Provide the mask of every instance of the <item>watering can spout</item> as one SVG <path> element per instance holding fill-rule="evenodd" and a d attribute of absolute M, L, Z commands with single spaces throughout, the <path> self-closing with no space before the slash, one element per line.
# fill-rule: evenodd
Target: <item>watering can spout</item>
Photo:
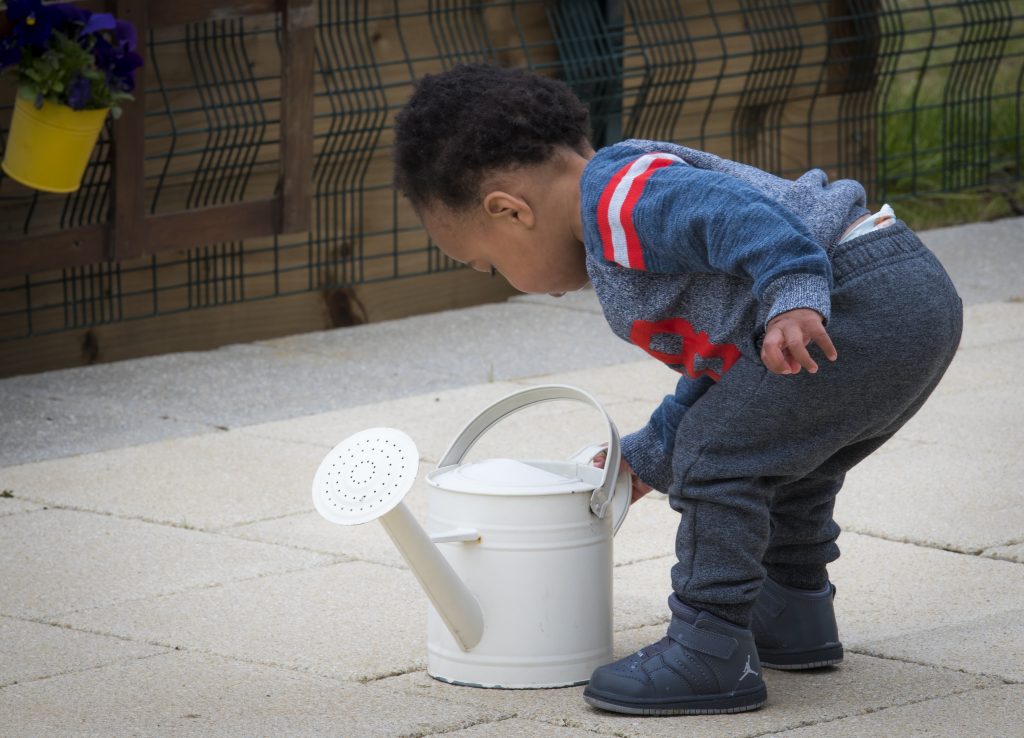
<path fill-rule="evenodd" d="M 483 633 L 483 615 L 479 603 L 402 501 L 415 481 L 419 458 L 415 444 L 406 434 L 392 428 L 372 428 L 343 440 L 326 456 L 316 473 L 313 485 L 313 501 L 318 512 L 329 521 L 343 525 L 356 525 L 379 520 L 418 580 L 453 637 L 465 652 L 478 645 Z M 452 531 L 452 534 L 473 535 L 460 541 L 477 537 L 475 531 Z"/>
<path fill-rule="evenodd" d="M 463 651 L 468 651 L 478 644 L 483 634 L 484 622 L 482 610 L 476 598 L 456 573 L 405 505 L 400 503 L 392 510 L 380 518 L 380 522 L 411 569 L 444 623 Z"/>

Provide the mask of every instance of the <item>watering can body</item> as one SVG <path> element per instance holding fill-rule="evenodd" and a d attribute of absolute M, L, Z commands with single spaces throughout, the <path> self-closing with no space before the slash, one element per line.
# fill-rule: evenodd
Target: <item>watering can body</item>
<path fill-rule="evenodd" d="M 427 526 L 441 553 L 480 603 L 484 626 L 480 641 L 472 649 L 462 649 L 433 604 L 428 613 L 428 674 L 440 680 L 464 685 L 505 688 L 531 688 L 565 686 L 586 683 L 594 669 L 612 659 L 612 624 L 613 522 L 611 514 L 599 519 L 591 510 L 588 490 L 517 493 L 474 492 L 444 488 L 452 473 L 442 468 L 428 475 Z M 568 462 L 562 472 L 567 478 L 576 471 Z M 463 531 L 463 540 L 451 531 Z"/>
<path fill-rule="evenodd" d="M 612 621 L 613 537 L 629 506 L 629 474 L 619 474 L 619 437 L 614 425 L 599 403 L 585 391 L 570 387 L 548 384 L 513 393 L 485 409 L 464 428 L 426 479 L 428 486 L 427 527 L 443 556 L 478 600 L 485 626 L 479 642 L 470 649 L 457 641 L 434 602 L 428 616 L 428 674 L 445 682 L 485 687 L 526 688 L 565 686 L 585 683 L 595 669 L 612 659 Z M 549 400 L 575 400 L 593 406 L 602 414 L 608 436 L 606 469 L 598 469 L 590 463 L 602 445 L 586 446 L 567 461 L 491 459 L 471 464 L 461 463 L 469 450 L 484 433 L 501 420 L 525 408 Z"/>

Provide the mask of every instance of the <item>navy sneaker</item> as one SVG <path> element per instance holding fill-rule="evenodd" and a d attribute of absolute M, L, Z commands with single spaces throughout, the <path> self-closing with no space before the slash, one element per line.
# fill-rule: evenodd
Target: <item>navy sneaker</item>
<path fill-rule="evenodd" d="M 839 637 L 833 606 L 836 589 L 830 582 L 819 591 L 802 590 L 782 585 L 767 577 L 754 606 L 752 627 L 761 664 L 767 667 L 786 670 L 812 669 L 837 664 L 843 660 L 844 653 Z"/>
<path fill-rule="evenodd" d="M 733 713 L 756 709 L 766 703 L 766 687 L 761 677 L 757 651 L 751 631 L 734 625 L 706 612 L 699 612 L 685 605 L 673 595 L 668 599 L 673 615 L 666 638 L 623 659 L 596 669 L 582 696 L 592 706 L 614 712 L 638 715 L 688 715 Z"/>

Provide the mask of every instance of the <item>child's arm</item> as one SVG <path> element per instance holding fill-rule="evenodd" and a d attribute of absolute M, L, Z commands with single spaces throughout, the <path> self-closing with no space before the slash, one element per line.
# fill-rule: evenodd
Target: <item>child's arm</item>
<path fill-rule="evenodd" d="M 678 426 L 683 416 L 692 405 L 715 382 L 708 377 L 692 379 L 683 374 L 678 380 L 675 395 L 666 395 L 645 426 L 639 430 L 622 437 L 621 442 L 622 452 L 641 484 L 667 493 L 672 477 L 672 451 Z M 638 486 L 634 484 L 634 494 Z"/>

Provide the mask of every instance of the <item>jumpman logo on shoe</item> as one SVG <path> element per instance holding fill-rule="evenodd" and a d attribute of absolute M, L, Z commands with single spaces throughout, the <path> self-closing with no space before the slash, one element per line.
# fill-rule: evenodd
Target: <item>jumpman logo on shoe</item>
<path fill-rule="evenodd" d="M 743 673 L 741 675 L 737 683 L 748 675 L 758 676 L 758 673 L 753 670 L 750 665 L 750 660 L 751 656 L 748 654 L 747 658 Z"/>

